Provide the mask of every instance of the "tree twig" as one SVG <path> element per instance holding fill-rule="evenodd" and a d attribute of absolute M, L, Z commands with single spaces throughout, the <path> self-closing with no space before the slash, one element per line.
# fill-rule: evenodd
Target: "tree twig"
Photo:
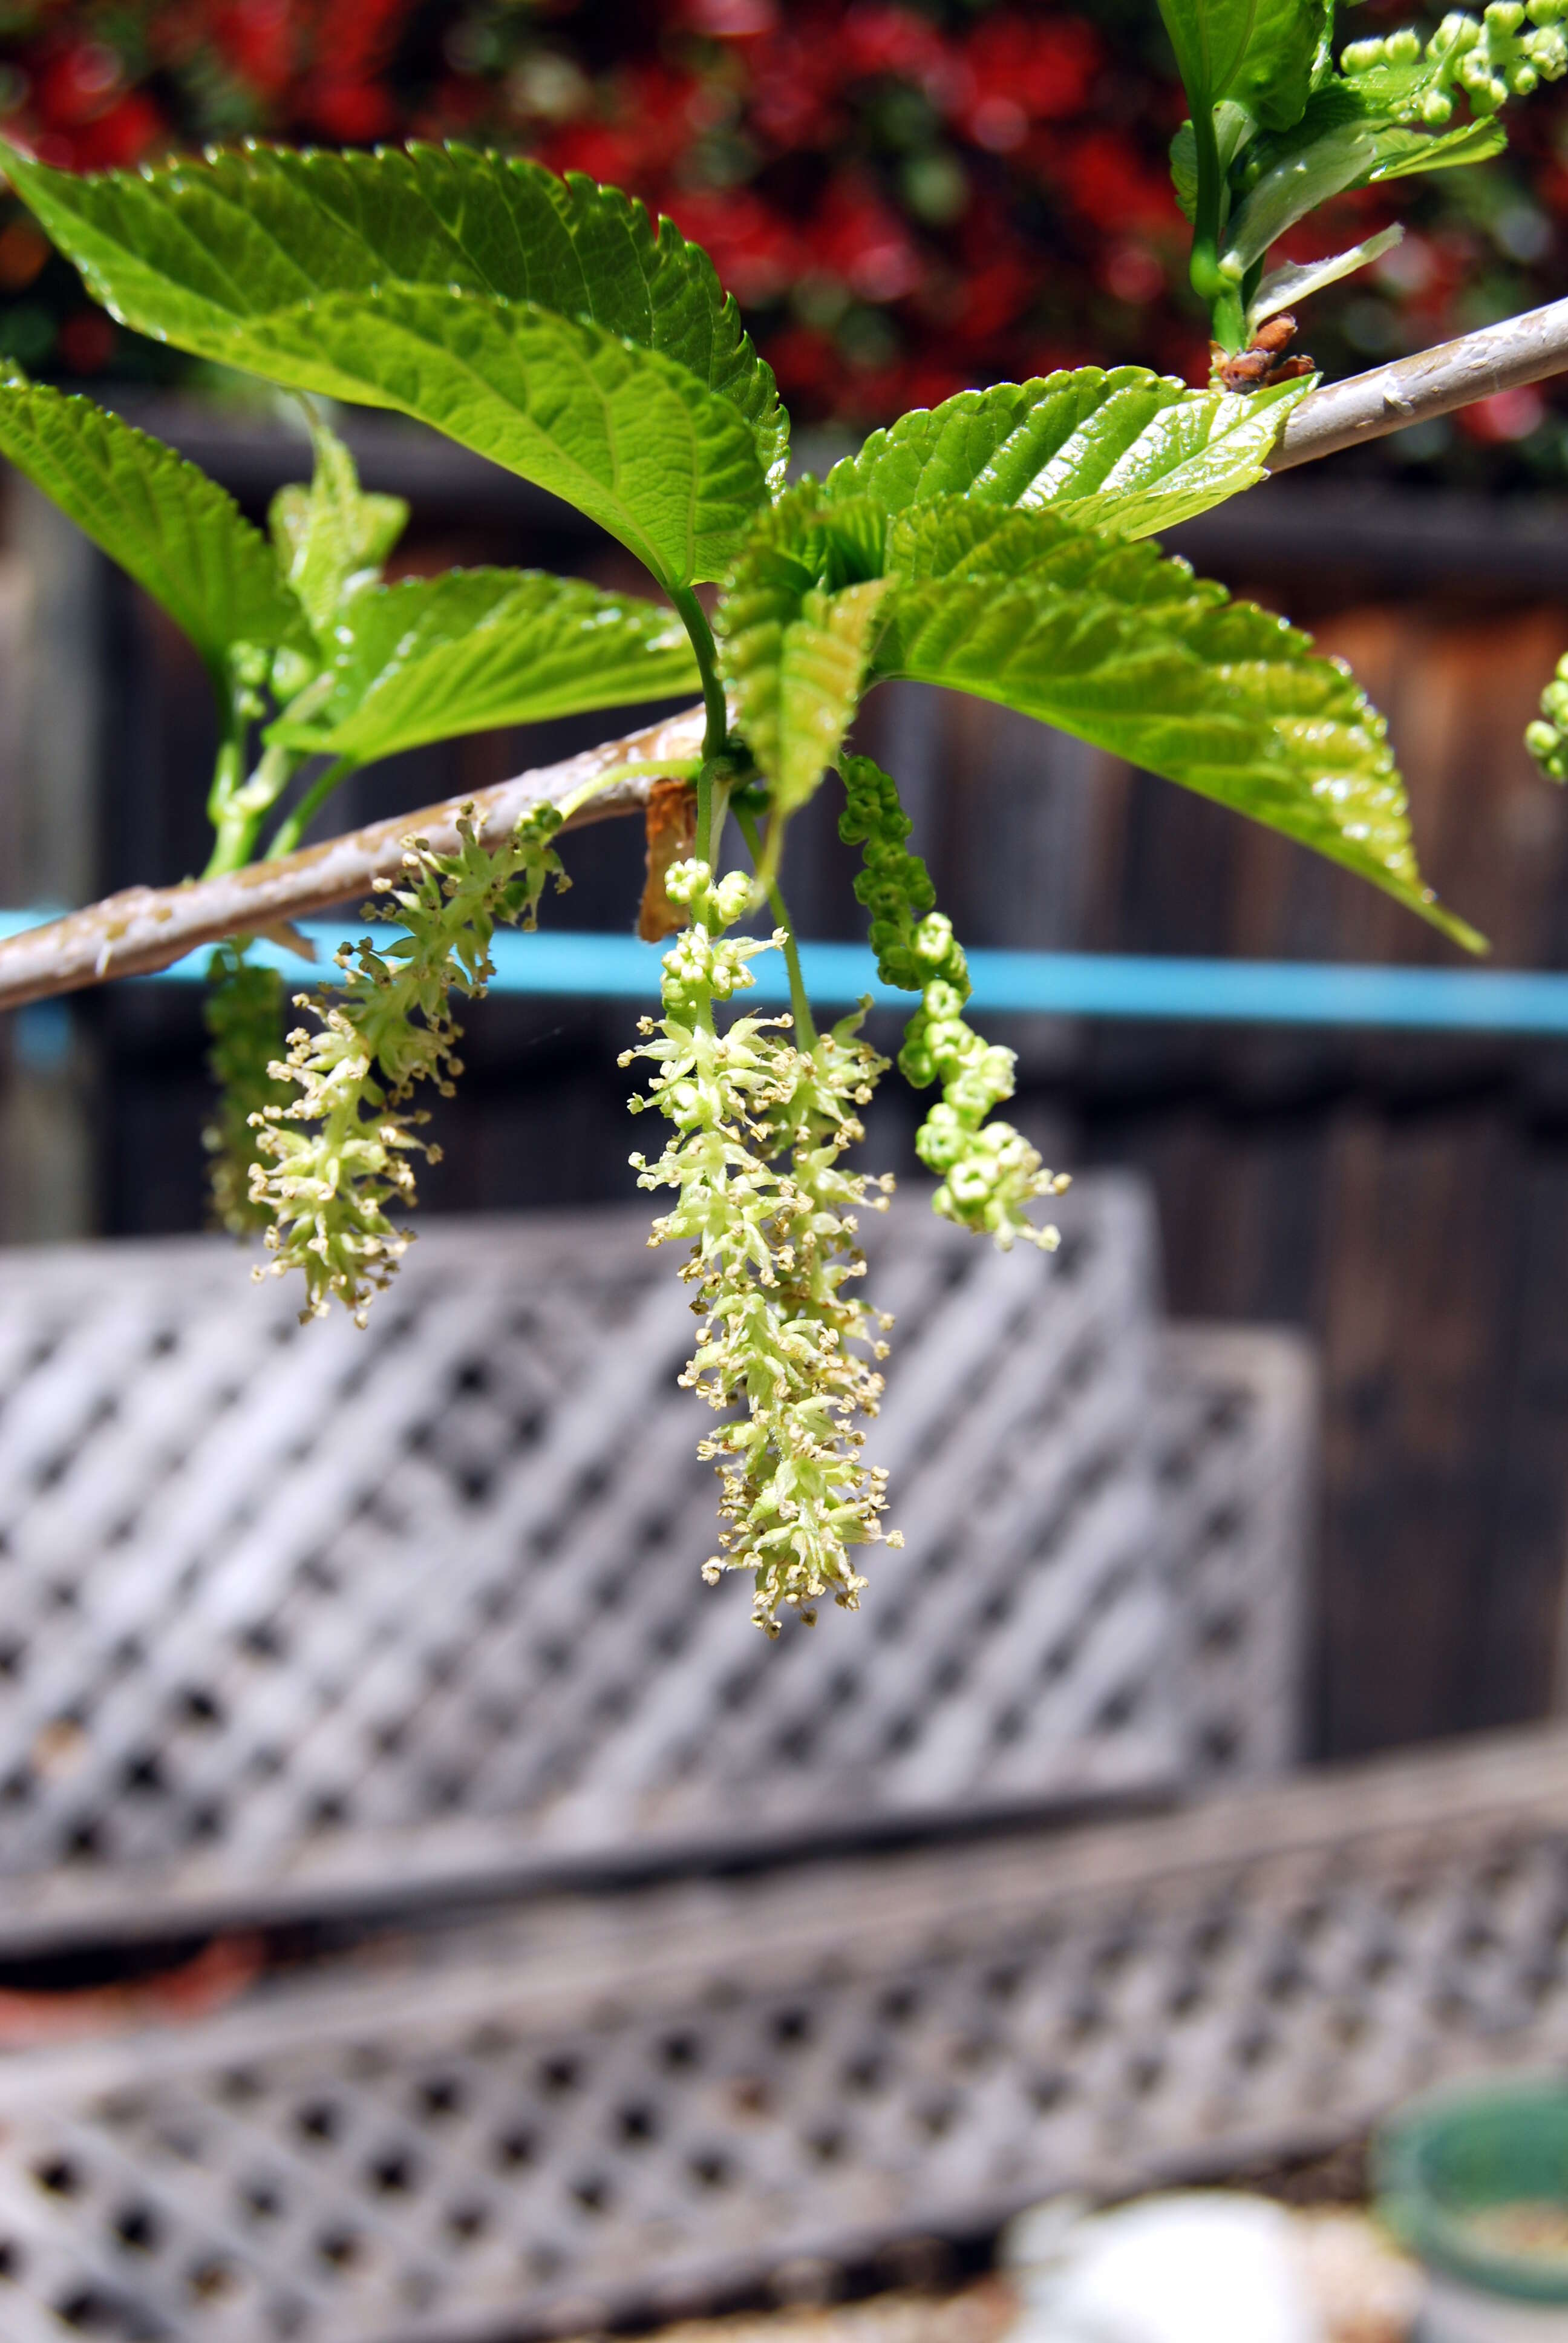
<path fill-rule="evenodd" d="M 454 799 L 213 880 L 163 889 L 136 888 L 0 943 L 0 1011 L 120 976 L 156 971 L 198 946 L 308 916 L 365 893 L 376 877 L 398 871 L 405 838 L 417 831 L 442 851 L 457 847 L 456 820 L 466 799 Z M 1567 298 L 1316 391 L 1292 411 L 1270 462 L 1271 472 L 1283 470 L 1437 417 L 1483 397 L 1568 370 Z M 691 758 L 700 753 L 704 710 L 694 708 L 560 764 L 524 773 L 472 797 L 484 829 L 506 829 L 541 798 L 562 799 L 618 764 Z M 641 810 L 650 782 L 640 779 L 618 782 L 571 817 L 569 827 Z"/>
<path fill-rule="evenodd" d="M 0 941 L 0 1009 L 12 1008 L 112 978 L 156 971 L 203 944 L 304 918 L 366 893 L 376 876 L 397 874 L 409 834 L 424 836 L 438 852 L 457 850 L 458 813 L 472 803 L 482 834 L 500 835 L 540 799 L 562 800 L 621 764 L 694 759 L 700 753 L 705 711 L 699 706 L 555 765 L 530 770 L 502 783 L 360 829 L 270 862 L 255 863 L 215 879 L 161 889 L 136 887 L 50 923 Z M 642 809 L 651 782 L 638 778 L 615 782 L 568 817 L 568 828 Z"/>
<path fill-rule="evenodd" d="M 1289 468 L 1442 416 L 1501 391 L 1533 384 L 1568 368 L 1568 298 L 1521 315 L 1313 392 L 1289 414 L 1269 464 L 1271 472 Z"/>

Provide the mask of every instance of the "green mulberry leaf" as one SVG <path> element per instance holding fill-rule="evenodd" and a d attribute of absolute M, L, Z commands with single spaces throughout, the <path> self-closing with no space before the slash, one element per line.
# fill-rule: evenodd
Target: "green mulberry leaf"
<path fill-rule="evenodd" d="M 829 500 L 868 494 L 894 513 L 945 495 L 963 495 L 990 505 L 1030 508 L 1047 506 L 1121 535 L 1137 538 L 1191 517 L 1258 483 L 1288 411 L 1313 386 L 1302 380 L 1242 396 L 1192 388 L 1130 365 L 1111 371 L 1086 367 L 1026 382 L 959 393 L 934 409 L 909 413 L 833 468 L 826 486 Z"/>
<path fill-rule="evenodd" d="M 719 624 L 723 670 L 736 695 L 740 726 L 768 781 L 777 808 L 787 815 L 811 796 L 826 768 L 835 761 L 859 700 L 888 582 L 879 573 L 885 517 L 869 498 L 825 505 L 817 485 L 807 481 L 758 520 L 721 605 Z"/>
<path fill-rule="evenodd" d="M 584 320 L 676 363 L 746 421 L 763 475 L 781 486 L 789 427 L 769 368 L 757 355 L 706 254 L 663 218 L 655 228 L 641 204 L 575 173 L 561 180 L 538 164 L 457 146 L 324 154 L 250 144 L 138 171 L 79 176 L 45 166 L 0 140 L 5 173 L 55 242 L 81 269 L 90 292 L 125 323 L 200 355 L 247 367 L 247 327 L 322 294 L 362 293 L 399 284 L 453 289 Z"/>
<path fill-rule="evenodd" d="M 1024 712 L 1253 818 L 1355 871 L 1473 950 L 1481 940 L 1437 904 L 1416 867 L 1403 787 L 1387 745 L 1383 722 L 1340 662 L 1314 655 L 1308 639 L 1282 619 L 1240 602 L 1151 547 L 1105 541 L 1048 513 L 999 514 L 955 501 L 912 511 L 891 523 L 887 564 L 899 581 L 886 606 L 874 672 L 959 689 Z"/>
<path fill-rule="evenodd" d="M 1270 128 L 1284 128 L 1299 117 L 1306 103 L 1319 51 L 1332 17 L 1330 0 L 1158 0 L 1191 107 L 1211 107 L 1227 97 L 1239 102 Z"/>
<path fill-rule="evenodd" d="M 246 330 L 247 363 L 280 383 L 406 413 L 565 498 L 618 538 L 668 587 L 724 574 L 766 492 L 751 432 L 733 406 L 700 387 L 678 364 L 583 322 L 569 321 L 533 306 L 430 288 L 392 287 L 379 293 L 329 295 L 256 320 Z"/>
<path fill-rule="evenodd" d="M 271 741 L 365 763 L 437 739 L 674 695 L 699 688 L 700 679 L 686 632 L 672 613 L 658 605 L 538 572 L 477 568 L 367 588 L 354 599 L 338 627 L 327 694 L 305 722 L 280 719 L 268 730 Z"/>
<path fill-rule="evenodd" d="M 172 448 L 87 399 L 30 382 L 14 365 L 0 368 L 0 450 L 162 606 L 199 650 L 220 689 L 226 689 L 226 656 L 236 644 L 309 649 L 310 637 L 302 608 L 281 578 L 271 548 L 219 486 Z"/>

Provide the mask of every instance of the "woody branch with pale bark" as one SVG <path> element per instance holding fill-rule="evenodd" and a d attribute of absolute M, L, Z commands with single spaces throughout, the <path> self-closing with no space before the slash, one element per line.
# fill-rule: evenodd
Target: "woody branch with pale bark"
<path fill-rule="evenodd" d="M 458 814 L 471 801 L 482 830 L 497 836 L 540 801 L 563 801 L 618 765 L 693 758 L 700 751 L 704 711 L 698 706 L 554 765 L 534 769 L 485 789 L 358 829 L 270 861 L 249 864 L 215 879 L 163 888 L 136 887 L 0 942 L 0 1009 L 9 1009 L 116 978 L 155 972 L 202 946 L 308 917 L 354 900 L 400 868 L 406 839 L 417 832 L 438 852 L 455 850 Z M 1267 466 L 1272 475 L 1442 416 L 1499 391 L 1541 381 L 1568 368 L 1568 300 L 1563 300 L 1318 390 L 1290 412 Z M 564 826 L 575 828 L 642 811 L 651 782 L 646 778 L 616 782 L 575 809 Z"/>

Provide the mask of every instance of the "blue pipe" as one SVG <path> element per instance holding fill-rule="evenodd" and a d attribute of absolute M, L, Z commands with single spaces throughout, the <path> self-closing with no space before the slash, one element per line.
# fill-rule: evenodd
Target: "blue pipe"
<path fill-rule="evenodd" d="M 969 953 L 975 1009 L 982 1012 L 1312 1027 L 1378 1028 L 1455 1033 L 1568 1036 L 1568 974 L 1077 953 L 976 950 Z M 626 934 L 547 931 L 531 935 L 505 931 L 495 939 L 494 993 L 649 1001 L 657 996 L 659 952 Z M 847 1005 L 869 993 L 878 1005 L 910 1009 L 912 997 L 879 983 L 870 952 L 862 946 L 820 941 L 800 947 L 805 980 L 814 1001 Z M 266 943 L 254 950 L 301 984 L 334 980 L 333 953 L 367 930 L 318 920 L 303 924 L 320 957 L 313 963 Z M 788 1001 L 787 979 L 779 956 L 767 953 L 754 962 L 755 1001 L 770 1005 Z M 135 981 L 203 981 L 210 955 L 204 947 L 154 977 Z M 48 913 L 0 911 L 0 937 L 35 926 Z"/>

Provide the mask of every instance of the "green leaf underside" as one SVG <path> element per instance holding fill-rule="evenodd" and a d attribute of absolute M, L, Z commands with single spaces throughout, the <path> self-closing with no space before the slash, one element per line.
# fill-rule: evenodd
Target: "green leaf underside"
<path fill-rule="evenodd" d="M 32 383 L 8 365 L 0 375 L 0 450 L 156 599 L 194 643 L 220 682 L 226 651 L 236 643 L 307 648 L 311 639 L 301 607 L 280 579 L 271 547 L 217 484 L 171 448 L 87 399 Z"/>
<path fill-rule="evenodd" d="M 892 523 L 887 561 L 900 577 L 875 655 L 874 673 L 954 688 L 1010 706 L 1261 821 L 1366 878 L 1470 950 L 1481 947 L 1473 931 L 1437 905 L 1416 868 L 1402 785 L 1385 741 L 1383 723 L 1340 663 L 1314 655 L 1302 634 L 1143 546 L 1109 544 L 1048 514 L 990 514 L 956 502 L 910 513 Z"/>
<path fill-rule="evenodd" d="M 684 693 L 700 687 L 700 677 L 685 630 L 668 608 L 539 572 L 476 568 L 369 589 L 355 599 L 338 629 L 329 697 L 307 722 L 276 722 L 267 737 L 295 747 L 367 762 L 426 742 L 478 730 Z"/>
<path fill-rule="evenodd" d="M 0 140 L 5 172 L 54 239 L 80 267 L 91 292 L 125 323 L 198 354 L 242 366 L 246 325 L 324 293 L 360 293 L 400 283 L 465 291 L 588 321 L 678 364 L 745 420 L 763 474 L 781 486 L 789 427 L 769 367 L 758 357 L 706 254 L 664 219 L 655 230 L 641 205 L 577 173 L 561 179 L 537 164 L 459 147 L 327 153 L 249 145 L 150 169 L 80 177 L 41 165 Z"/>
<path fill-rule="evenodd" d="M 740 725 L 779 810 L 788 814 L 805 801 L 839 753 L 860 695 L 889 580 L 880 575 L 886 518 L 871 498 L 846 498 L 829 507 L 818 484 L 807 480 L 760 518 L 736 568 L 719 616 L 723 671 L 736 693 Z"/>
<path fill-rule="evenodd" d="M 1300 380 L 1245 396 L 1193 390 L 1176 380 L 1131 366 L 1108 371 L 1090 367 L 1015 385 L 960 393 L 934 409 L 915 411 L 869 437 L 859 453 L 835 466 L 826 484 L 830 500 L 865 492 L 896 513 L 944 495 L 964 495 L 990 505 L 1033 508 L 1046 506 L 1122 536 L 1138 537 L 1197 515 L 1257 483 L 1288 411 L 1313 386 Z"/>
<path fill-rule="evenodd" d="M 402 411 L 565 498 L 616 537 L 668 586 L 722 576 L 766 491 L 750 429 L 729 403 L 700 388 L 678 364 L 587 325 L 527 305 L 508 307 L 481 297 L 420 287 L 390 287 L 377 294 L 328 295 L 256 321 L 246 328 L 244 363 L 286 386 Z"/>

